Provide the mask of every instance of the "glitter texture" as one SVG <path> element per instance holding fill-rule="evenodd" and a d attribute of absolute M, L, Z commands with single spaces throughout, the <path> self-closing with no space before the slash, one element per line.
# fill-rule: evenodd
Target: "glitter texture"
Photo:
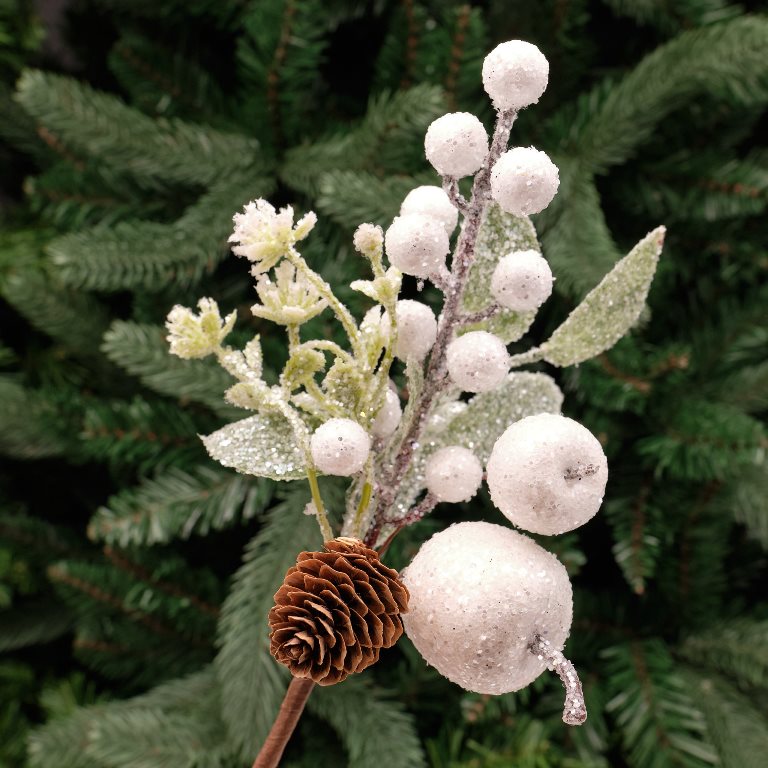
<path fill-rule="evenodd" d="M 491 292 L 501 306 L 521 312 L 529 312 L 538 309 L 551 294 L 553 285 L 553 276 L 548 263 L 540 254 L 532 250 L 509 253 L 499 261 L 491 278 Z"/>
<path fill-rule="evenodd" d="M 554 365 L 561 366 L 573 365 L 593 357 L 610 348 L 634 325 L 644 305 L 653 278 L 664 241 L 665 227 L 659 227 L 651 232 L 630 251 L 584 299 L 542 347 L 544 359 Z"/>
<path fill-rule="evenodd" d="M 549 63 L 541 51 L 534 45 L 524 41 L 514 40 L 505 42 L 499 45 L 485 57 L 482 70 L 482 76 L 484 87 L 497 109 L 521 109 L 537 102 L 547 87 L 549 72 Z"/>
<path fill-rule="evenodd" d="M 445 114 L 431 123 L 425 135 L 425 152 L 427 159 L 441 175 L 459 178 L 474 174 L 483 164 L 489 151 L 488 136 L 483 125 L 475 115 L 463 112 Z"/>
<path fill-rule="evenodd" d="M 201 438 L 210 456 L 224 466 L 232 468 L 241 473 L 270 478 L 274 480 L 294 480 L 306 477 L 305 456 L 297 444 L 292 428 L 284 417 L 276 413 L 265 412 L 228 425 L 207 436 Z"/>
<path fill-rule="evenodd" d="M 599 441 L 581 424 L 562 415 L 540 414 L 525 418 L 508 428 L 494 445 L 487 467 L 487 481 L 493 503 L 511 522 L 527 531 L 542 534 L 560 534 L 581 526 L 595 515 L 601 505 L 608 475 L 607 461 Z"/>
<path fill-rule="evenodd" d="M 433 311 L 425 304 L 411 300 L 405 299 L 397 302 L 396 309 L 396 316 L 398 333 L 395 351 L 396 356 L 402 360 L 406 360 L 411 357 L 418 361 L 423 360 L 431 349 L 435 341 L 437 333 L 437 322 Z"/>
<path fill-rule="evenodd" d="M 402 415 L 402 411 L 399 398 L 396 392 L 388 388 L 385 394 L 385 399 L 371 426 L 371 431 L 374 436 L 380 438 L 386 438 L 392 435 L 400 423 Z"/>
<path fill-rule="evenodd" d="M 412 214 L 396 217 L 386 232 L 385 239 L 386 254 L 391 264 L 406 274 L 424 278 L 437 274 L 445 265 L 445 260 L 450 248 L 448 236 L 441 222 L 431 217 L 419 214 Z"/>
<path fill-rule="evenodd" d="M 334 418 L 321 425 L 313 434 L 310 441 L 310 447 L 313 460 L 318 470 L 326 474 L 340 476 L 350 476 L 362 470 L 368 457 L 371 442 L 368 433 L 355 421 L 345 418 Z"/>
<path fill-rule="evenodd" d="M 525 536 L 505 527 L 484 522 L 463 522 L 451 526 L 426 542 L 401 576 L 410 593 L 409 610 L 403 617 L 406 632 L 424 659 L 446 677 L 466 689 L 480 693 L 500 694 L 521 689 L 538 677 L 547 668 L 547 661 L 530 651 L 530 647 L 538 635 L 544 637 L 557 649 L 562 648 L 569 633 L 572 617 L 572 591 L 566 570 L 556 557 Z"/>
<path fill-rule="evenodd" d="M 453 503 L 465 502 L 470 500 L 477 492 L 482 482 L 483 470 L 481 463 L 471 451 L 461 446 L 449 446 L 439 450 L 427 459 L 425 469 L 425 480 L 428 491 L 434 495 L 439 501 Z"/>
<path fill-rule="evenodd" d="M 450 237 L 458 222 L 458 212 L 451 202 L 448 196 L 441 187 L 425 185 L 415 188 L 405 197 L 400 210 L 401 215 L 421 214 L 437 219 L 444 227 Z"/>
<path fill-rule="evenodd" d="M 453 382 L 464 390 L 471 392 L 484 392 L 498 387 L 504 379 L 509 367 L 509 356 L 503 342 L 496 336 L 485 331 L 474 331 L 461 336 L 450 343 L 446 354 L 447 368 Z"/>
<path fill-rule="evenodd" d="M 491 188 L 493 197 L 505 211 L 518 215 L 527 215 L 537 213 L 545 209 L 553 199 L 559 187 L 559 170 L 545 153 L 534 148 L 516 147 L 502 154 L 494 166 L 491 175 Z"/>

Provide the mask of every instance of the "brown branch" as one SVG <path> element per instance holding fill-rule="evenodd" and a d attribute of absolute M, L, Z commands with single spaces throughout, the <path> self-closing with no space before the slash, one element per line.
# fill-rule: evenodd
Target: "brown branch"
<path fill-rule="evenodd" d="M 85 164 L 69 150 L 60 138 L 49 129 L 41 125 L 37 129 L 37 133 L 40 139 L 51 149 L 56 153 L 71 163 L 77 170 L 81 171 L 85 169 Z"/>
<path fill-rule="evenodd" d="M 640 553 L 642 546 L 646 515 L 645 512 L 647 503 L 652 487 L 652 478 L 647 474 L 641 485 L 640 492 L 633 506 L 631 536 L 632 570 L 638 582 L 633 588 L 636 594 L 642 595 L 645 590 L 642 573 L 642 564 L 640 560 Z"/>
<path fill-rule="evenodd" d="M 177 585 L 159 580 L 147 569 L 131 560 L 110 546 L 104 546 L 104 555 L 118 568 L 131 575 L 150 584 L 167 595 L 187 601 L 203 613 L 214 618 L 218 618 L 220 613 L 218 606 L 207 603 L 196 595 L 188 592 Z"/>
<path fill-rule="evenodd" d="M 649 393 L 652 387 L 651 383 L 637 377 L 626 374 L 621 371 L 613 365 L 605 353 L 602 353 L 597 359 L 604 370 L 608 375 L 628 385 L 639 392 L 645 394 Z"/>
<path fill-rule="evenodd" d="M 285 60 L 290 40 L 294 17 L 296 13 L 296 5 L 294 0 L 286 0 L 280 35 L 270 68 L 267 74 L 267 102 L 269 107 L 275 142 L 280 147 L 283 143 L 283 137 L 279 89 L 280 81 L 280 70 Z"/>
<path fill-rule="evenodd" d="M 410 87 L 414 72 L 418 43 L 418 33 L 415 15 L 414 4 L 412 0 L 403 0 L 402 4 L 406 15 L 407 29 L 405 60 L 405 70 L 400 85 L 401 89 L 405 89 Z"/>
<path fill-rule="evenodd" d="M 182 95 L 182 91 L 172 80 L 156 70 L 140 57 L 126 43 L 120 43 L 116 48 L 116 53 L 121 56 L 139 74 L 155 84 L 163 91 L 175 99 L 179 99 Z"/>
<path fill-rule="evenodd" d="M 653 688 L 648 670 L 644 653 L 640 643 L 636 641 L 631 643 L 631 653 L 636 672 L 641 684 L 641 690 L 647 709 L 654 714 L 653 718 L 657 741 L 659 745 L 667 749 L 670 745 L 670 741 L 668 735 L 662 728 L 658 720 L 655 715 L 657 708 Z"/>
<path fill-rule="evenodd" d="M 279 764 L 282 755 L 302 713 L 307 700 L 314 686 L 314 682 L 310 679 L 294 678 L 291 681 L 275 721 L 254 763 L 252 768 L 276 768 Z"/>

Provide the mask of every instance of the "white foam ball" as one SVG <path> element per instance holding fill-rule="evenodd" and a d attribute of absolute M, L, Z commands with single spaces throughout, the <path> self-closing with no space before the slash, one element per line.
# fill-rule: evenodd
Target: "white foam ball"
<path fill-rule="evenodd" d="M 382 406 L 379 410 L 371 426 L 371 431 L 374 436 L 381 438 L 388 438 L 395 432 L 401 420 L 402 412 L 400 401 L 397 392 L 388 387 L 385 395 L 385 399 Z"/>
<path fill-rule="evenodd" d="M 350 476 L 360 471 L 364 466 L 369 454 L 371 441 L 367 432 L 356 422 L 347 418 L 333 418 L 321 425 L 313 434 L 310 440 L 310 448 L 313 461 L 318 470 L 325 474 L 341 476 Z"/>
<path fill-rule="evenodd" d="M 433 311 L 425 304 L 411 300 L 405 299 L 397 302 L 396 308 L 397 338 L 395 349 L 396 356 L 405 361 L 412 357 L 418 361 L 423 360 L 431 349 L 435 342 L 437 334 L 437 322 Z"/>
<path fill-rule="evenodd" d="M 445 260 L 450 248 L 449 238 L 441 222 L 431 217 L 419 213 L 396 217 L 385 234 L 385 249 L 390 262 L 404 273 L 418 277 L 425 278 L 438 273 L 445 264 Z"/>
<path fill-rule="evenodd" d="M 496 388 L 504 380 L 509 368 L 509 356 L 503 342 L 495 335 L 485 331 L 472 331 L 456 338 L 448 346 L 446 352 L 447 369 L 453 382 L 467 392 L 485 392 Z"/>
<path fill-rule="evenodd" d="M 520 109 L 537 102 L 547 87 L 549 72 L 549 63 L 539 48 L 532 44 L 521 40 L 514 40 L 500 44 L 486 56 L 483 63 L 482 76 L 484 87 L 497 109 Z"/>
<path fill-rule="evenodd" d="M 511 425 L 496 442 L 487 465 L 487 481 L 492 501 L 511 522 L 523 529 L 539 534 L 555 534 L 567 532 L 581 526 L 596 514 L 602 502 L 608 475 L 607 461 L 600 443 L 584 426 L 567 417 L 551 414 L 541 414 L 525 418 Z"/>
<path fill-rule="evenodd" d="M 491 278 L 491 293 L 499 304 L 506 308 L 521 312 L 534 310 L 541 306 L 552 293 L 553 277 L 549 264 L 540 254 L 533 250 L 512 252 L 501 258 L 497 264 Z"/>
<path fill-rule="evenodd" d="M 537 213 L 547 207 L 554 197 L 559 187 L 559 171 L 547 154 L 532 147 L 517 147 L 503 153 L 496 162 L 491 173 L 491 189 L 493 198 L 506 212 L 518 215 L 527 215 Z"/>
<path fill-rule="evenodd" d="M 446 232 L 450 237 L 458 222 L 458 210 L 454 207 L 445 191 L 441 187 L 426 185 L 411 190 L 403 201 L 400 211 L 400 215 L 420 214 L 432 217 L 441 222 L 445 228 Z"/>
<path fill-rule="evenodd" d="M 447 678 L 470 691 L 497 695 L 521 689 L 537 678 L 546 667 L 546 663 L 528 649 L 537 634 L 548 640 L 555 649 L 562 649 L 569 632 L 572 619 L 572 590 L 566 570 L 556 557 L 527 537 L 509 528 L 485 522 L 461 522 L 453 525 L 429 539 L 402 573 L 402 578 L 410 593 L 408 612 L 403 615 L 405 631 L 425 660 Z"/>
<path fill-rule="evenodd" d="M 454 503 L 469 501 L 477 492 L 482 482 L 483 468 L 478 458 L 467 448 L 460 446 L 448 446 L 437 451 L 427 459 L 425 467 L 425 483 L 427 488 L 439 501 Z"/>
<path fill-rule="evenodd" d="M 441 175 L 461 178 L 475 173 L 483 164 L 489 151 L 487 134 L 483 125 L 475 115 L 463 112 L 445 114 L 431 123 L 425 135 L 425 151 L 427 159 Z"/>

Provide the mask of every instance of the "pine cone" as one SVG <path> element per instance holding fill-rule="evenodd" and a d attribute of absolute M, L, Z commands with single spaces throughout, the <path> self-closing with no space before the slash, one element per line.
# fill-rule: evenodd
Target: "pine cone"
<path fill-rule="evenodd" d="M 324 543 L 325 552 L 301 552 L 296 565 L 288 570 L 283 584 L 275 595 L 275 605 L 269 613 L 271 652 L 277 661 L 287 666 L 295 677 L 310 678 L 320 685 L 330 685 L 344 680 L 349 674 L 361 671 L 377 661 L 381 648 L 391 647 L 401 636 L 403 629 L 400 613 L 407 610 L 408 592 L 396 572 L 380 562 L 378 553 L 356 539 L 341 537 Z"/>

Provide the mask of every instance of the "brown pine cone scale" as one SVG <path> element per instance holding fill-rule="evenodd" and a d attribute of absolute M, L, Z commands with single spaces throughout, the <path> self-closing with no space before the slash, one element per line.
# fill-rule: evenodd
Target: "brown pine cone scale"
<path fill-rule="evenodd" d="M 391 647 L 404 632 L 400 614 L 407 610 L 408 592 L 397 572 L 381 563 L 377 552 L 356 539 L 341 537 L 325 542 L 323 552 L 301 552 L 295 565 L 289 569 L 282 585 L 275 595 L 275 605 L 269 613 L 270 649 L 276 660 L 288 667 L 295 677 L 311 679 L 321 685 L 330 685 L 344 680 L 349 674 L 361 671 L 377 661 L 381 649 Z"/>

